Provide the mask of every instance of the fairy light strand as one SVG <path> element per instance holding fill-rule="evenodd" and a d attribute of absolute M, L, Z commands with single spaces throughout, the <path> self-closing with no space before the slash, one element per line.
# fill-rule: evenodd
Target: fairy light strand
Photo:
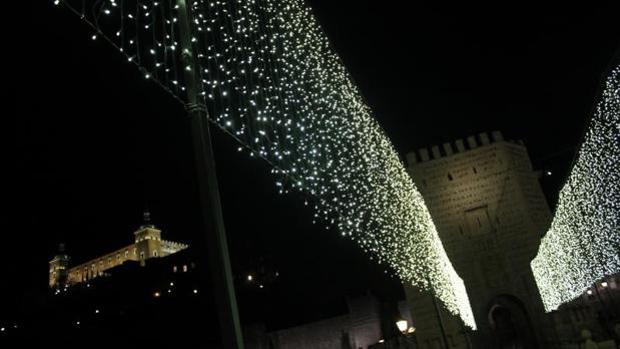
<path fill-rule="evenodd" d="M 456 273 L 446 254 L 423 198 L 410 178 L 392 145 L 375 119 L 339 58 L 335 53 L 308 6 L 301 0 L 189 0 L 192 30 L 192 48 L 180 47 L 178 35 L 177 1 L 88 1 L 99 4 L 106 15 L 95 20 L 82 12 L 82 19 L 144 72 L 146 77 L 157 83 L 183 103 L 187 99 L 182 70 L 195 68 L 182 66 L 180 56 L 183 50 L 191 49 L 198 61 L 196 69 L 201 83 L 200 93 L 209 112 L 211 122 L 239 142 L 250 157 L 262 158 L 272 165 L 278 191 L 283 194 L 295 191 L 309 198 L 314 212 L 314 220 L 354 241 L 374 260 L 388 267 L 392 274 L 408 284 L 432 291 L 451 313 L 461 317 L 466 325 L 475 329 L 475 323 L 463 281 Z M 74 10 L 73 4 L 84 0 L 65 0 L 58 2 Z M 165 23 L 167 30 L 161 30 L 153 23 Z M 120 36 L 115 33 L 127 30 Z"/>
<path fill-rule="evenodd" d="M 596 108 L 582 145 L 567 181 L 560 192 L 557 208 L 549 230 L 543 239 L 537 255 L 531 265 L 545 308 L 547 312 L 555 310 L 561 305 L 578 297 L 593 284 L 607 276 L 620 272 L 620 66 L 612 70 Z"/>

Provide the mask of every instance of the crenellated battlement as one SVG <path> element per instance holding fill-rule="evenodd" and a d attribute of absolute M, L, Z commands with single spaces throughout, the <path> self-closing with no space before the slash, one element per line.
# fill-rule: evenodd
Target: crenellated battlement
<path fill-rule="evenodd" d="M 410 166 L 420 163 L 442 158 L 451 156 L 481 147 L 484 147 L 494 143 L 507 141 L 500 131 L 493 131 L 489 133 L 483 132 L 476 135 L 471 135 L 463 139 L 458 139 L 452 142 L 448 142 L 444 143 L 440 146 L 436 145 L 419 149 L 411 152 L 406 155 L 407 163 Z M 515 141 L 508 140 L 508 142 L 516 143 Z M 523 144 L 520 140 L 518 143 Z"/>
<path fill-rule="evenodd" d="M 145 265 L 145 261 L 151 258 L 155 258 L 164 257 L 178 252 L 185 249 L 190 248 L 188 244 L 161 239 L 161 230 L 157 229 L 154 225 L 150 224 L 150 216 L 147 211 L 145 214 L 145 223 L 134 233 L 135 239 L 135 243 L 114 251 L 69 268 L 69 263 L 70 259 L 68 255 L 64 254 L 64 250 L 50 261 L 50 278 L 49 282 L 50 288 L 58 288 L 62 286 L 66 287 L 87 281 L 101 276 L 106 275 L 106 271 L 123 264 L 128 261 L 133 261 L 140 262 L 141 265 Z"/>
<path fill-rule="evenodd" d="M 162 248 L 170 249 L 172 250 L 179 251 L 188 248 L 189 246 L 190 245 L 178 242 L 171 241 L 165 240 L 161 240 Z"/>

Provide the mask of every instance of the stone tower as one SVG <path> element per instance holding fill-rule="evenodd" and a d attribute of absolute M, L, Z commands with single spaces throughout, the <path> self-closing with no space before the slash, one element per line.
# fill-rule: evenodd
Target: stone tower
<path fill-rule="evenodd" d="M 522 142 L 505 141 L 500 131 L 489 134 L 484 133 L 451 143 L 424 149 L 407 154 L 408 171 L 425 199 L 445 249 L 454 267 L 465 283 L 478 328 L 474 334 L 469 334 L 456 318 L 441 310 L 449 348 L 494 348 L 517 343 L 526 348 L 543 348 L 552 334 L 529 264 L 535 255 L 541 238 L 546 231 L 551 220 L 551 213 L 540 186 L 538 175 L 534 172 L 526 149 Z M 442 340 L 437 312 L 430 297 L 410 287 L 404 289 L 413 315 L 420 348 L 440 348 Z"/>
<path fill-rule="evenodd" d="M 150 221 L 150 211 L 144 211 L 144 222 L 134 234 L 135 238 L 135 246 L 137 253 L 137 255 L 141 265 L 145 265 L 146 259 L 153 258 L 157 258 L 162 256 L 162 249 L 161 230 L 155 228 L 155 227 Z"/>
<path fill-rule="evenodd" d="M 65 245 L 60 243 L 58 253 L 49 263 L 49 284 L 50 288 L 62 288 L 68 284 L 68 272 L 69 268 L 70 258 L 65 252 Z"/>

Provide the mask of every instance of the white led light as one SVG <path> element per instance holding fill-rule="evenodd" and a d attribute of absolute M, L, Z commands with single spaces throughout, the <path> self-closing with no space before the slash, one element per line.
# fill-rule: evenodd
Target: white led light
<path fill-rule="evenodd" d="M 593 293 L 588 288 L 607 276 L 620 272 L 620 91 L 620 67 L 615 67 L 607 79 L 604 90 L 597 106 L 569 177 L 560 193 L 556 210 L 550 229 L 542 240 L 538 253 L 531 265 L 546 311 L 553 311 L 561 305 L 578 297 L 587 289 L 588 294 Z"/>
<path fill-rule="evenodd" d="M 240 143 L 239 149 L 248 148 L 248 156 L 264 158 L 272 165 L 278 192 L 283 194 L 298 191 L 314 212 L 313 220 L 356 242 L 362 250 L 406 284 L 434 293 L 450 312 L 461 317 L 467 326 L 476 327 L 464 284 L 449 261 L 422 196 L 409 176 L 392 144 L 383 131 L 304 0 L 220 1 L 192 0 L 189 8 L 193 33 L 203 32 L 184 43 L 179 41 L 180 8 L 161 2 L 158 11 L 151 11 L 149 16 L 135 15 L 135 7 L 111 12 L 111 18 L 126 12 L 132 23 L 121 28 L 125 35 L 115 36 L 119 28 L 97 27 L 98 17 L 89 22 L 132 61 L 184 103 L 188 102 L 186 74 L 196 74 L 196 80 L 202 82 L 196 91 L 210 112 L 210 119 Z M 162 55 L 155 61 L 151 49 L 158 46 L 163 43 Z M 165 64 L 155 77 L 153 73 L 159 63 Z M 80 0 L 64 0 L 80 6 Z M 196 57 L 189 65 L 187 55 Z"/>

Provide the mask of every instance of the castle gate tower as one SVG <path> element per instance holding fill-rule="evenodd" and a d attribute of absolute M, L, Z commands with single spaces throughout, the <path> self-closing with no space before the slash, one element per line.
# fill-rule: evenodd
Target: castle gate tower
<path fill-rule="evenodd" d="M 441 315 L 445 325 L 449 348 L 502 348 L 506 347 L 543 348 L 552 333 L 529 264 L 536 254 L 540 239 L 546 231 L 551 220 L 551 213 L 540 186 L 538 175 L 534 172 L 526 149 L 522 142 L 505 141 L 500 131 L 489 134 L 484 133 L 451 143 L 420 150 L 407 155 L 408 170 L 425 200 L 447 253 L 454 267 L 465 283 L 479 331 L 469 334 L 456 318 L 441 310 Z M 442 339 L 437 315 L 430 296 L 410 287 L 404 289 L 413 315 L 420 348 L 441 348 Z"/>

